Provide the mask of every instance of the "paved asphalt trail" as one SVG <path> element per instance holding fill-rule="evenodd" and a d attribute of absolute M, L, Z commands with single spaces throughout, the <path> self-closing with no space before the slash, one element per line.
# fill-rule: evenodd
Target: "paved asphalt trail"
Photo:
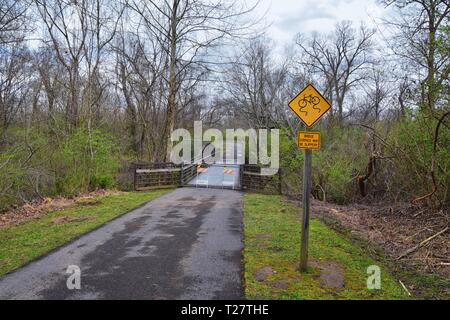
<path fill-rule="evenodd" d="M 0 279 L 0 299 L 212 299 L 243 299 L 241 255 L 242 245 L 242 193 L 229 190 L 197 189 L 183 188 L 165 195 L 129 213 L 21 268 Z M 81 267 L 81 290 L 67 290 L 66 282 L 70 275 L 65 272 L 70 264 Z"/>

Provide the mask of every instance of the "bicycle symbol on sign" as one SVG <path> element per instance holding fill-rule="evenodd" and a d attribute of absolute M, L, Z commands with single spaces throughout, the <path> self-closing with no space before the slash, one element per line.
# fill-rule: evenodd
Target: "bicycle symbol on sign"
<path fill-rule="evenodd" d="M 317 110 L 320 114 L 321 110 L 319 107 L 316 106 L 320 104 L 320 98 L 311 94 L 311 95 L 305 97 L 299 101 L 300 111 L 300 112 L 305 113 L 306 117 L 308 115 L 308 111 L 304 110 L 310 105 L 311 105 L 313 110 Z"/>

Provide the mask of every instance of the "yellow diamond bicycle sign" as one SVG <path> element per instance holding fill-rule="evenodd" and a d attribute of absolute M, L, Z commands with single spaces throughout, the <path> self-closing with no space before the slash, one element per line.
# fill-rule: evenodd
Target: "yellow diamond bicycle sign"
<path fill-rule="evenodd" d="M 312 127 L 331 109 L 331 105 L 313 85 L 309 83 L 289 104 L 289 106 L 306 125 L 308 127 Z"/>

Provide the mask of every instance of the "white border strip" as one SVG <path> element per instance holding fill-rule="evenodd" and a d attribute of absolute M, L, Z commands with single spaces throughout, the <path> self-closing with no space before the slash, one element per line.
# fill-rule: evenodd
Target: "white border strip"
<path fill-rule="evenodd" d="M 182 170 L 180 169 L 157 169 L 153 170 L 147 169 L 138 169 L 140 170 L 136 170 L 136 172 L 137 174 L 142 173 L 154 173 L 171 172 L 179 172 Z"/>

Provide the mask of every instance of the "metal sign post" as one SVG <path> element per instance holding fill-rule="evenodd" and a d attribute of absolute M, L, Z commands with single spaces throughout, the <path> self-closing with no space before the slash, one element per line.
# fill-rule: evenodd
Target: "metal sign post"
<path fill-rule="evenodd" d="M 298 145 L 300 149 L 304 149 L 303 197 L 303 209 L 302 218 L 301 241 L 300 264 L 300 271 L 304 273 L 307 269 L 308 255 L 309 226 L 310 218 L 310 198 L 312 186 L 312 150 L 319 150 L 321 142 L 320 139 L 320 133 L 316 132 L 299 132 Z M 292 110 L 303 122 L 309 128 L 313 127 L 331 108 L 331 105 L 312 84 L 308 84 L 288 105 Z"/>
<path fill-rule="evenodd" d="M 307 269 L 308 251 L 309 230 L 310 210 L 310 198 L 312 183 L 312 177 L 311 173 L 312 169 L 312 150 L 304 150 L 304 161 L 303 184 L 303 212 L 302 219 L 301 242 L 300 269 L 303 273 Z"/>

